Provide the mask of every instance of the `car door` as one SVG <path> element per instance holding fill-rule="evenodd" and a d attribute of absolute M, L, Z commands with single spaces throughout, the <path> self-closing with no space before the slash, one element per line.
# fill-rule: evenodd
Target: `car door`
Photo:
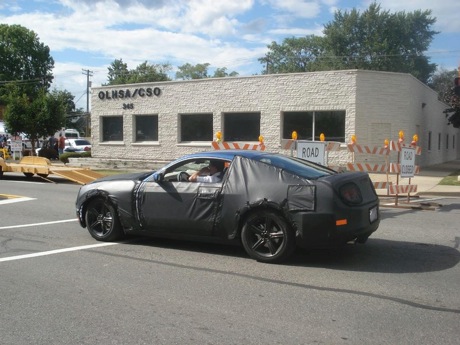
<path fill-rule="evenodd" d="M 189 235 L 212 236 L 215 219 L 217 213 L 218 201 L 221 195 L 222 183 L 179 182 L 174 176 L 183 167 L 170 172 L 174 177 L 158 182 L 151 181 L 145 182 L 139 207 L 143 227 L 151 231 L 162 232 L 179 233 Z M 195 170 L 199 170 L 198 166 Z"/>

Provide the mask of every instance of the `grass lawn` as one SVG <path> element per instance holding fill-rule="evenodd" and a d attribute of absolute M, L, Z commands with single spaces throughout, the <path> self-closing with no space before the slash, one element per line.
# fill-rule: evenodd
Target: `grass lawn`
<path fill-rule="evenodd" d="M 458 177 L 460 174 L 460 170 L 459 170 L 444 178 L 443 178 L 439 184 L 442 185 L 447 185 L 460 186 L 460 181 L 458 181 Z"/>

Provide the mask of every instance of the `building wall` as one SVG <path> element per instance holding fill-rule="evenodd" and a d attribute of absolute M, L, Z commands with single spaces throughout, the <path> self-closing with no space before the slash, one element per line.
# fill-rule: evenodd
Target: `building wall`
<path fill-rule="evenodd" d="M 211 149 L 211 143 L 180 143 L 179 114 L 213 113 L 213 134 L 221 131 L 226 135 L 223 126 L 223 114 L 234 112 L 260 112 L 260 134 L 264 137 L 267 150 L 286 152 L 281 149 L 282 129 L 282 114 L 286 111 L 323 111 L 342 110 L 346 112 L 345 135 L 347 141 L 354 133 L 362 145 L 380 145 L 383 139 L 397 140 L 399 130 L 405 130 L 407 142 L 417 131 L 423 145 L 427 145 L 427 131 L 440 132 L 451 137 L 456 134 L 456 148 L 459 144 L 458 130 L 446 125 L 445 118 L 437 116 L 446 106 L 436 100 L 436 93 L 409 75 L 405 74 L 350 70 L 291 74 L 284 74 L 165 82 L 92 88 L 92 156 L 99 158 L 112 158 L 169 161 L 184 154 Z M 158 142 L 135 143 L 133 130 L 134 123 L 133 115 L 159 114 Z M 123 128 L 124 136 L 122 142 L 102 142 L 101 124 L 103 115 L 123 115 Z M 111 94 L 112 90 L 133 90 L 141 87 L 158 87 L 161 91 L 160 96 L 117 99 L 100 99 L 99 92 Z M 458 149 L 452 150 L 432 150 L 421 160 L 425 165 L 458 158 Z M 329 155 L 330 163 L 337 164 L 348 162 L 352 157 L 346 152 L 336 152 Z M 125 103 L 133 104 L 133 109 L 122 109 Z M 327 141 L 328 133 L 324 133 Z"/>
<path fill-rule="evenodd" d="M 400 131 L 404 132 L 405 143 L 410 144 L 415 133 L 419 138 L 418 145 L 422 147 L 422 155 L 418 159 L 417 164 L 424 166 L 436 164 L 447 161 L 453 160 L 459 157 L 458 139 L 459 131 L 448 124 L 443 111 L 448 106 L 438 100 L 437 93 L 409 74 L 366 71 L 359 71 L 358 75 L 357 100 L 356 130 L 359 140 L 372 146 L 378 146 L 383 145 L 385 139 L 392 140 L 398 140 Z M 428 149 L 428 134 L 431 130 L 432 138 L 431 150 Z M 441 149 L 438 150 L 437 142 L 439 133 L 441 133 L 442 141 Z M 445 142 L 447 134 L 449 138 L 449 147 L 446 147 Z M 451 146 L 455 136 L 455 147 Z"/>

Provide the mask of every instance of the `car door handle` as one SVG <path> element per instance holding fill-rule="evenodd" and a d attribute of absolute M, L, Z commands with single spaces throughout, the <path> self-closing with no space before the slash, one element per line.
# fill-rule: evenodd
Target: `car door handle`
<path fill-rule="evenodd" d="M 219 193 L 220 189 L 220 186 L 215 186 L 217 187 L 211 186 L 200 186 L 198 189 L 197 197 L 201 199 L 212 199 L 216 198 Z"/>

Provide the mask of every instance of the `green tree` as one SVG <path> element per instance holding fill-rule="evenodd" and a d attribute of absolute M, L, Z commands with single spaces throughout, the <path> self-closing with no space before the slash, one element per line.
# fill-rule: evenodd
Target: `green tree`
<path fill-rule="evenodd" d="M 4 86 L 9 82 L 14 81 L 30 99 L 42 89 L 48 90 L 53 80 L 53 76 L 51 72 L 54 67 L 54 61 L 50 54 L 49 47 L 40 42 L 38 36 L 32 31 L 20 25 L 14 25 L 0 24 L 0 96 L 5 95 L 6 91 Z"/>
<path fill-rule="evenodd" d="M 190 80 L 195 79 L 203 79 L 212 77 L 213 78 L 229 77 L 233 77 L 239 74 L 235 71 L 228 73 L 226 67 L 216 68 L 212 76 L 208 74 L 208 67 L 211 65 L 208 63 L 192 65 L 187 63 L 181 66 L 178 66 L 178 72 L 176 72 L 176 79 Z"/>
<path fill-rule="evenodd" d="M 264 73 L 284 73 L 326 70 L 361 69 L 410 73 L 426 84 L 436 69 L 436 65 L 431 63 L 425 54 L 436 32 L 430 28 L 437 20 L 431 16 L 431 10 L 422 11 L 418 10 L 410 13 L 382 11 L 380 6 L 374 2 L 362 13 L 355 9 L 343 12 L 339 10 L 335 12 L 334 20 L 324 25 L 324 37 L 311 36 L 285 39 L 281 45 L 274 42 L 268 46 L 269 52 L 259 61 L 266 66 Z"/>
<path fill-rule="evenodd" d="M 214 73 L 213 78 L 230 77 L 238 76 L 239 74 L 235 71 L 233 71 L 229 73 L 227 72 L 227 68 L 225 67 L 221 68 L 217 68 Z"/>
<path fill-rule="evenodd" d="M 260 62 L 266 66 L 265 70 L 261 73 L 266 74 L 305 72 L 317 70 L 321 70 L 320 63 L 321 63 L 320 59 L 326 54 L 324 47 L 324 38 L 317 36 L 312 35 L 298 38 L 293 37 L 284 39 L 281 45 L 273 41 L 268 47 L 269 51 L 265 57 L 259 59 Z"/>
<path fill-rule="evenodd" d="M 208 67 L 211 65 L 208 63 L 192 65 L 188 63 L 185 64 L 181 66 L 178 66 L 178 70 L 176 73 L 176 79 L 190 80 L 193 79 L 201 79 L 208 78 Z"/>
<path fill-rule="evenodd" d="M 458 76 L 458 71 L 454 69 L 450 71 L 443 69 L 439 69 L 433 76 L 429 84 L 438 94 L 439 100 L 449 105 L 449 107 L 446 111 L 446 117 L 448 118 L 449 124 L 451 124 L 456 128 L 460 128 L 460 96 L 455 95 L 453 90 L 454 84 L 454 78 Z"/>
<path fill-rule="evenodd" d="M 35 152 L 35 143 L 39 138 L 48 136 L 53 134 L 65 125 L 66 103 L 65 94 L 54 89 L 51 93 L 47 93 L 44 89 L 39 89 L 33 101 L 15 85 L 9 85 L 8 88 L 7 104 L 4 116 L 5 123 L 10 133 L 14 134 L 23 132 L 31 140 L 32 146 L 32 152 Z"/>
<path fill-rule="evenodd" d="M 348 12 L 336 11 L 333 21 L 325 25 L 324 32 L 325 46 L 329 54 L 337 58 L 334 64 L 341 69 L 353 68 L 410 73 L 426 84 L 436 69 L 436 65 L 429 63 L 429 57 L 422 55 L 428 49 L 433 37 L 437 32 L 429 29 L 437 20 L 431 17 L 431 10 L 422 11 L 418 10 L 411 13 L 382 11 L 380 5 L 373 3 L 362 13 L 354 9 Z"/>
<path fill-rule="evenodd" d="M 124 63 L 122 59 L 115 59 L 108 68 L 108 84 L 105 85 L 117 85 L 124 84 L 128 83 L 129 77 L 129 72 L 128 67 L 126 63 Z"/>
<path fill-rule="evenodd" d="M 155 82 L 156 81 L 166 81 L 170 80 L 167 73 L 173 68 L 168 64 L 150 64 L 146 61 L 138 65 L 135 70 L 130 71 L 130 78 L 129 82 L 132 83 Z"/>
<path fill-rule="evenodd" d="M 167 73 L 172 69 L 171 64 L 150 64 L 146 61 L 142 63 L 132 70 L 129 70 L 127 64 L 121 59 L 115 59 L 108 68 L 108 83 L 104 85 L 112 85 L 129 84 L 170 80 Z"/>

